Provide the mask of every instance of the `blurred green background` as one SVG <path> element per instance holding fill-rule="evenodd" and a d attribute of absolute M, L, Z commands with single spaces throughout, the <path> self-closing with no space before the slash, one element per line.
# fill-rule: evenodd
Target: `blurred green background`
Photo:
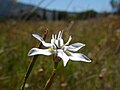
<path fill-rule="evenodd" d="M 63 37 L 66 42 L 70 34 L 73 38 L 71 42 L 72 43 L 77 42 L 81 42 L 86 44 L 86 46 L 79 51 L 79 52 L 83 53 L 92 59 L 92 63 L 76 62 L 69 61 L 68 65 L 64 69 L 62 62 L 58 65 L 57 72 L 54 81 L 53 85 L 52 85 L 50 90 L 105 90 L 119 90 L 120 88 L 120 33 L 120 23 L 119 21 L 120 17 L 118 16 L 112 16 L 112 17 L 92 19 L 88 20 L 75 21 L 71 28 L 69 29 L 67 28 L 69 24 L 69 22 L 65 21 L 58 21 L 60 22 L 54 21 L 49 22 L 45 21 L 21 21 L 9 20 L 4 22 L 0 22 L 0 89 L 3 90 L 19 90 L 22 84 L 25 73 L 32 58 L 27 56 L 28 51 L 33 47 L 37 47 L 39 43 L 40 42 L 33 38 L 31 34 L 34 33 L 38 34 L 42 36 L 46 27 L 50 30 L 48 30 L 49 33 L 47 37 L 47 42 L 50 42 L 51 34 L 54 33 L 58 33 L 59 30 L 63 30 L 64 28 L 64 33 Z M 49 57 L 40 55 L 30 75 L 26 84 L 25 90 L 42 90 L 44 86 L 52 71 L 53 65 L 52 56 Z"/>

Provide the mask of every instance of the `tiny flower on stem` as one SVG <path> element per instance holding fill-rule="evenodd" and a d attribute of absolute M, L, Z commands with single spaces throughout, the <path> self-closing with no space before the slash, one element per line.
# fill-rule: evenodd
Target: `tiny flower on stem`
<path fill-rule="evenodd" d="M 59 31 L 58 35 L 54 34 L 56 35 L 53 34 L 52 36 L 51 43 L 46 43 L 41 36 L 40 36 L 36 34 L 32 34 L 32 36 L 39 40 L 43 45 L 44 46 L 48 48 L 46 49 L 33 48 L 29 51 L 28 56 L 38 55 L 40 54 L 49 56 L 50 55 L 54 54 L 61 58 L 63 62 L 64 68 L 67 64 L 67 63 L 69 60 L 76 61 L 91 62 L 91 61 L 88 57 L 81 53 L 74 53 L 76 52 L 84 46 L 86 45 L 82 43 L 76 43 L 69 45 L 69 44 L 72 39 L 72 38 L 70 35 L 68 40 L 65 44 L 62 38 L 63 31 Z"/>

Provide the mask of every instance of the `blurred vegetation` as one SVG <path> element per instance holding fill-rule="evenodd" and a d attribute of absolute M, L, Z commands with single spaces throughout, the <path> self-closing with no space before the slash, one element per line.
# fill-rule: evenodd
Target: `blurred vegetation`
<path fill-rule="evenodd" d="M 82 12 L 77 15 L 77 19 L 84 19 L 95 18 L 97 16 L 97 12 L 93 10 L 87 10 L 89 11 Z"/>
<path fill-rule="evenodd" d="M 119 13 L 120 15 L 120 0 L 111 0 L 111 2 L 110 3 L 113 9 L 114 13 Z"/>
<path fill-rule="evenodd" d="M 47 26 L 49 30 L 49 34 L 46 41 L 49 42 L 51 37 L 51 33 L 56 33 L 60 30 L 64 30 L 64 34 L 63 36 L 66 42 L 68 39 L 69 35 L 72 35 L 73 39 L 72 39 L 71 43 L 77 42 L 81 42 L 86 44 L 86 46 L 79 51 L 90 57 L 92 59 L 92 63 L 76 62 L 69 61 L 68 65 L 64 69 L 62 62 L 60 62 L 54 81 L 54 82 L 50 90 L 120 90 L 120 35 L 120 20 L 119 22 L 120 17 L 118 16 L 108 16 L 110 17 L 91 19 L 87 20 L 75 21 L 75 22 L 70 30 L 66 28 L 69 24 L 69 22 L 63 21 L 58 22 L 56 21 L 52 22 L 42 21 L 21 21 L 9 20 L 4 22 L 0 22 L 0 90 L 19 90 L 23 82 L 23 80 L 25 73 L 32 58 L 27 56 L 28 51 L 33 47 L 37 47 L 39 43 L 39 41 L 35 39 L 31 36 L 32 33 L 36 33 L 43 36 L 44 30 Z M 40 55 L 33 69 L 29 78 L 28 79 L 25 90 L 43 90 L 43 88 L 45 84 L 51 73 L 53 66 L 52 56 L 49 57 Z"/>
<path fill-rule="evenodd" d="M 69 13 L 62 11 L 64 12 L 60 11 L 62 12 L 59 12 L 59 14 L 58 20 L 68 20 L 66 21 L 75 20 L 81 20 L 93 18 L 97 17 L 97 15 L 99 15 L 96 11 L 92 10 L 90 10 L 81 12 L 74 14 L 76 13 L 71 13 L 67 14 Z M 54 11 L 53 10 L 53 12 L 54 12 Z M 103 12 L 103 14 L 104 14 L 104 13 Z M 71 14 L 71 15 L 70 16 L 70 14 Z M 72 15 L 73 14 L 75 15 Z"/>

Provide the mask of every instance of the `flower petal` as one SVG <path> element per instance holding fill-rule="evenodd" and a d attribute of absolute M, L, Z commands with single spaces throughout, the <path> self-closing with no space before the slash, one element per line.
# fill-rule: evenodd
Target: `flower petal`
<path fill-rule="evenodd" d="M 64 42 L 62 38 L 63 33 L 63 29 L 61 32 L 60 39 L 60 46 L 61 48 L 64 44 Z"/>
<path fill-rule="evenodd" d="M 64 44 L 64 42 L 62 38 L 60 38 L 60 46 L 61 48 Z"/>
<path fill-rule="evenodd" d="M 78 61 L 91 62 L 91 61 L 88 57 L 83 54 L 79 53 L 73 53 L 69 52 L 68 54 L 67 52 L 68 57 L 73 61 Z"/>
<path fill-rule="evenodd" d="M 57 39 L 60 39 L 61 37 L 61 31 L 59 31 Z"/>
<path fill-rule="evenodd" d="M 62 38 L 63 32 L 63 31 L 62 29 L 60 37 Z"/>
<path fill-rule="evenodd" d="M 69 57 L 62 51 L 64 50 L 57 50 L 58 52 L 58 57 L 59 57 L 63 60 L 64 68 L 69 60 Z"/>
<path fill-rule="evenodd" d="M 32 34 L 33 36 L 34 37 L 40 41 L 45 47 L 50 47 L 53 46 L 49 43 L 46 43 L 43 39 L 43 38 L 36 34 Z"/>
<path fill-rule="evenodd" d="M 51 43 L 53 46 L 55 42 L 55 38 L 53 34 L 52 35 Z"/>
<path fill-rule="evenodd" d="M 75 52 L 77 51 L 84 46 L 85 46 L 85 44 L 79 43 L 76 43 L 72 44 L 68 46 L 66 46 L 67 50 L 69 50 Z"/>
<path fill-rule="evenodd" d="M 57 48 L 59 45 L 59 41 L 57 40 L 55 40 L 55 43 L 54 43 Z"/>
<path fill-rule="evenodd" d="M 55 33 L 55 41 L 57 39 L 57 35 Z"/>
<path fill-rule="evenodd" d="M 70 35 L 69 38 L 65 45 L 69 45 L 70 41 L 72 40 L 72 37 Z"/>
<path fill-rule="evenodd" d="M 57 41 L 56 39 L 56 44 L 59 48 L 63 46 L 64 44 L 64 42 L 62 38 L 63 31 L 59 31 Z"/>
<path fill-rule="evenodd" d="M 47 55 L 51 55 L 53 53 L 49 50 L 51 49 L 43 49 L 33 48 L 28 52 L 28 56 L 39 55 L 37 54 Z"/>

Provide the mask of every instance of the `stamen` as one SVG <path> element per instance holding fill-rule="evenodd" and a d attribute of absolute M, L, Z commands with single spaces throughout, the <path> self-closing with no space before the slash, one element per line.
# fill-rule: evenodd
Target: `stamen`
<path fill-rule="evenodd" d="M 62 29 L 60 37 L 62 38 L 63 33 L 64 29 L 63 31 Z"/>
<path fill-rule="evenodd" d="M 55 33 L 55 41 L 57 37 Z"/>
<path fill-rule="evenodd" d="M 61 32 L 60 30 L 58 34 L 58 40 L 60 38 Z"/>
<path fill-rule="evenodd" d="M 52 39 L 54 39 L 54 34 L 52 34 Z"/>

